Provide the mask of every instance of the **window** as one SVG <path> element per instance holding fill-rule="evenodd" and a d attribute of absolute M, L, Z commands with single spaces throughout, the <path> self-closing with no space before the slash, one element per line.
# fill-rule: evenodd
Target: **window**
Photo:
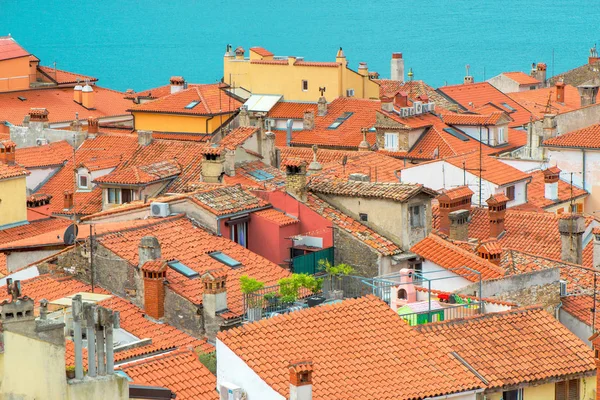
<path fill-rule="evenodd" d="M 576 206 L 576 212 L 579 213 L 583 213 L 583 203 L 578 203 L 574 206 Z"/>
<path fill-rule="evenodd" d="M 410 219 L 410 224 L 412 228 L 423 227 L 424 223 L 423 222 L 423 213 L 422 206 L 418 205 L 416 206 L 411 206 L 409 207 Z"/>
<path fill-rule="evenodd" d="M 395 133 L 385 133 L 385 149 L 388 150 L 397 151 L 398 149 L 398 135 Z"/>
<path fill-rule="evenodd" d="M 463 141 L 469 141 L 469 140 L 468 136 L 460 132 L 456 129 L 452 128 L 444 128 L 443 130 L 448 133 L 457 138 Z"/>
<path fill-rule="evenodd" d="M 501 104 L 502 106 L 510 112 L 513 112 L 517 110 L 505 102 Z"/>
<path fill-rule="evenodd" d="M 515 188 L 514 186 L 510 186 L 506 188 L 506 196 L 507 196 L 510 201 L 511 199 L 511 201 L 515 199 Z"/>
<path fill-rule="evenodd" d="M 174 260 L 170 262 L 169 261 L 168 266 L 179 273 L 189 278 L 199 277 L 199 273 L 190 268 L 184 264 L 177 260 Z"/>
<path fill-rule="evenodd" d="M 515 390 L 507 391 L 503 392 L 502 399 L 503 400 L 523 400 L 523 389 L 517 389 Z"/>
<path fill-rule="evenodd" d="M 133 190 L 129 189 L 121 189 L 121 196 L 122 204 L 128 203 L 134 200 Z"/>
<path fill-rule="evenodd" d="M 79 175 L 79 187 L 82 188 L 88 188 L 88 177 L 85 175 Z"/>
<path fill-rule="evenodd" d="M 533 90 L 537 89 L 537 87 L 535 86 L 530 86 L 530 88 L 528 89 Z"/>
<path fill-rule="evenodd" d="M 258 181 L 263 181 L 270 180 L 274 178 L 274 175 L 265 171 L 258 169 L 253 171 L 249 171 L 248 174 L 255 178 Z"/>
<path fill-rule="evenodd" d="M 353 115 L 353 112 L 345 112 L 335 120 L 328 128 L 329 129 L 336 129 L 345 121 L 351 116 Z"/>
<path fill-rule="evenodd" d="M 498 144 L 502 144 L 506 143 L 504 127 L 499 127 L 498 130 Z"/>
<path fill-rule="evenodd" d="M 308 81 L 306 80 L 302 80 L 302 91 L 308 91 Z"/>
<path fill-rule="evenodd" d="M 108 203 L 113 204 L 121 204 L 121 193 L 120 189 L 116 188 L 109 188 L 108 191 Z"/>
<path fill-rule="evenodd" d="M 195 101 L 192 101 L 184 107 L 186 108 L 184 109 L 192 109 L 200 103 L 199 99 L 198 101 L 194 100 Z"/>
<path fill-rule="evenodd" d="M 579 400 L 579 379 L 574 379 L 569 381 L 557 382 L 555 385 L 555 400 Z"/>
<path fill-rule="evenodd" d="M 369 221 L 368 220 L 368 214 L 363 213 L 359 213 L 359 217 L 360 221 L 365 222 Z"/>
<path fill-rule="evenodd" d="M 244 247 L 247 247 L 247 225 L 246 221 L 241 223 L 233 224 L 230 226 L 231 234 L 231 240 L 239 244 Z"/>
<path fill-rule="evenodd" d="M 242 265 L 240 262 L 225 254 L 219 251 L 215 252 L 209 253 L 209 256 L 218 261 L 232 268 L 240 267 Z"/>

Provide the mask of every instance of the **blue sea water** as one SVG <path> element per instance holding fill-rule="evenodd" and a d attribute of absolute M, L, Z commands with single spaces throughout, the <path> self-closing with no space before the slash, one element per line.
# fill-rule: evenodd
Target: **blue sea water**
<path fill-rule="evenodd" d="M 56 67 L 98 77 L 100 85 L 120 90 L 131 88 L 139 90 L 165 84 L 171 75 L 182 75 L 190 82 L 214 82 L 222 78 L 222 58 L 226 44 L 245 47 L 262 46 L 279 55 L 304 56 L 306 60 L 333 61 L 338 47 L 343 47 L 351 67 L 355 69 L 360 61 L 368 61 L 369 68 L 388 78 L 391 52 L 403 51 L 407 71 L 412 67 L 416 79 L 423 79 L 435 86 L 460 82 L 465 73 L 465 65 L 469 64 L 477 82 L 508 70 L 528 71 L 532 62 L 547 62 L 549 75 L 573 68 L 586 62 L 589 50 L 599 38 L 600 2 L 589 0 L 558 1 L 554 0 L 416 0 L 347 0 L 341 1 L 311 0 L 183 1 L 79 0 L 0 0 L 0 35 L 11 34 L 18 42 L 48 65 L 57 62 Z"/>

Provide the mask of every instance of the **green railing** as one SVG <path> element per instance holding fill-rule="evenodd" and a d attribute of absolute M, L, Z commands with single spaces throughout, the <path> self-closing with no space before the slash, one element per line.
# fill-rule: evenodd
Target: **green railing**
<path fill-rule="evenodd" d="M 313 275 L 317 273 L 324 272 L 324 268 L 319 265 L 319 260 L 326 260 L 333 264 L 334 262 L 334 247 L 329 247 L 321 250 L 296 257 L 292 258 L 292 268 L 294 273 L 304 274 L 308 274 Z"/>

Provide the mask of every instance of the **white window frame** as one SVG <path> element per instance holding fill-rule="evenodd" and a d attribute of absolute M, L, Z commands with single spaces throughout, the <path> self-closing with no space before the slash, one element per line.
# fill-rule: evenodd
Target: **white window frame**
<path fill-rule="evenodd" d="M 505 134 L 505 128 L 503 127 L 498 127 L 498 144 L 502 144 L 506 143 Z"/>
<path fill-rule="evenodd" d="M 399 149 L 398 139 L 398 135 L 399 134 L 395 133 L 386 132 L 384 135 L 384 146 L 385 150 L 398 151 Z"/>
<path fill-rule="evenodd" d="M 110 204 L 121 204 L 121 192 L 120 188 L 107 188 L 107 203 Z M 114 195 L 114 201 L 111 201 L 111 191 L 113 191 Z"/>
<path fill-rule="evenodd" d="M 88 189 L 89 187 L 89 178 L 87 175 L 83 174 L 79 174 L 78 177 L 78 187 L 82 189 Z M 81 183 L 81 179 L 84 178 L 86 181 L 86 185 L 82 185 Z"/>
<path fill-rule="evenodd" d="M 523 400 L 523 388 L 518 388 L 520 389 L 514 389 L 518 391 L 517 396 L 517 400 Z M 504 399 L 504 393 L 503 391 L 501 399 Z"/>
<path fill-rule="evenodd" d="M 423 228 L 425 224 L 424 217 L 424 206 L 420 204 L 415 204 L 413 205 L 409 205 L 409 223 L 411 228 Z M 416 209 L 414 208 L 418 209 L 418 215 L 414 214 L 413 210 Z"/>

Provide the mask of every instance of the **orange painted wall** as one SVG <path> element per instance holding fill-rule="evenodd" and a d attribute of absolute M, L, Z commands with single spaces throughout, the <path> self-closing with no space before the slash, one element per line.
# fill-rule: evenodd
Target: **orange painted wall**
<path fill-rule="evenodd" d="M 0 61 L 0 92 L 29 89 L 30 79 L 30 75 L 29 56 Z"/>

